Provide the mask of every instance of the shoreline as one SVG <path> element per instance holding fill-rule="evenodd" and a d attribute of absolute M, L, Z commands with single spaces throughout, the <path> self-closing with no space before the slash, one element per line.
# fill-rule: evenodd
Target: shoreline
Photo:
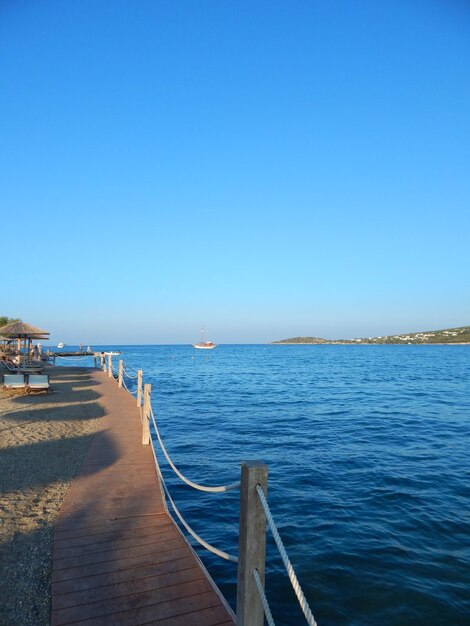
<path fill-rule="evenodd" d="M 470 345 L 470 342 L 450 342 L 446 343 L 440 342 L 432 342 L 427 343 L 421 342 L 398 342 L 394 343 L 390 342 L 385 343 L 373 342 L 330 342 L 324 341 L 326 342 L 271 342 L 267 345 L 337 345 L 360 346 L 394 346 L 398 345 L 405 346 L 409 345 L 420 346 L 455 346 Z"/>
<path fill-rule="evenodd" d="M 99 395 L 93 388 L 88 368 L 59 366 L 47 368 L 51 383 L 51 394 L 0 396 L 0 566 L 2 573 L 2 584 L 0 588 L 0 623 L 4 626 L 46 626 L 50 623 L 53 526 L 71 482 L 80 468 L 94 434 L 99 430 L 103 409 L 99 402 Z"/>

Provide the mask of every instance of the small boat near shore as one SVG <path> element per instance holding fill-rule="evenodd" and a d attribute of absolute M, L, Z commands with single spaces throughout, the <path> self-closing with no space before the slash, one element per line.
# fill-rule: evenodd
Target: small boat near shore
<path fill-rule="evenodd" d="M 201 339 L 199 343 L 193 344 L 193 347 L 196 349 L 208 350 L 213 349 L 217 347 L 217 344 L 214 343 L 210 341 L 206 341 L 205 338 L 205 330 L 203 327 L 201 330 Z"/>

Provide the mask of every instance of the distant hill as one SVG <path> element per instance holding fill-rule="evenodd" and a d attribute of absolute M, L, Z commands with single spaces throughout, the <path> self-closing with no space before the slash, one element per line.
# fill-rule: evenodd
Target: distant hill
<path fill-rule="evenodd" d="M 284 343 L 295 344 L 319 344 L 330 343 L 333 341 L 327 339 L 315 337 L 296 337 L 288 339 L 270 342 L 276 344 Z"/>
<path fill-rule="evenodd" d="M 420 333 L 409 333 L 405 334 L 362 338 L 356 338 L 351 340 L 343 339 L 327 339 L 315 337 L 297 337 L 271 342 L 274 344 L 449 344 L 470 343 L 470 326 L 465 327 L 453 328 L 440 330 L 419 332 Z"/>

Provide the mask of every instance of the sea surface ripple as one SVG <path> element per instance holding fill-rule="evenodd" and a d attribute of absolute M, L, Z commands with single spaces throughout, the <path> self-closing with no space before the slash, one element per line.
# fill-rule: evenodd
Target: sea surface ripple
<path fill-rule="evenodd" d="M 144 381 L 152 383 L 153 406 L 166 447 L 179 469 L 192 480 L 208 484 L 225 484 L 238 480 L 241 460 L 261 460 L 269 465 L 269 503 L 283 540 L 319 626 L 470 625 L 470 346 L 356 346 L 222 345 L 212 352 L 198 351 L 189 346 L 120 346 L 125 363 L 144 370 Z M 203 494 L 183 485 L 162 460 L 162 468 L 173 497 L 187 520 L 204 539 L 231 553 L 237 553 L 238 493 Z M 268 536 L 266 589 L 276 623 L 291 626 L 304 623 L 275 544 Z M 198 552 L 232 607 L 236 596 L 236 566 L 197 548 Z"/>

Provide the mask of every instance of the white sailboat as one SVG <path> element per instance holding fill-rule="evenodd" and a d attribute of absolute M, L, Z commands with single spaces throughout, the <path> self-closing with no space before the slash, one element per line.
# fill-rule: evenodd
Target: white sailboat
<path fill-rule="evenodd" d="M 207 350 L 217 347 L 217 344 L 214 343 L 210 341 L 205 341 L 205 330 L 203 327 L 201 330 L 201 339 L 199 343 L 193 344 L 193 348 Z"/>

